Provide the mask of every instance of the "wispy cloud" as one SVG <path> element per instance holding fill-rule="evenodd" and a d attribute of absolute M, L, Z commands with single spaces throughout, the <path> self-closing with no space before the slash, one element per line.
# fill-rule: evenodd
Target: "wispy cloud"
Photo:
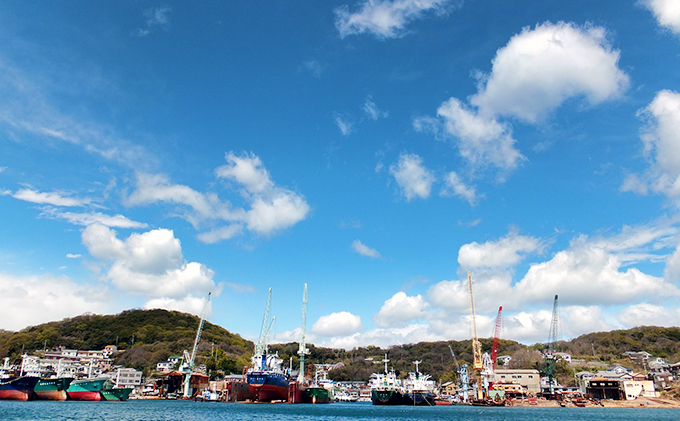
<path fill-rule="evenodd" d="M 165 30 L 168 30 L 170 26 L 170 14 L 172 11 L 171 7 L 167 6 L 147 9 L 143 12 L 143 15 L 146 19 L 146 26 L 143 28 L 138 28 L 132 32 L 132 36 L 144 37 L 152 33 L 155 29 L 160 27 Z"/>
<path fill-rule="evenodd" d="M 390 114 L 386 111 L 383 111 L 379 109 L 375 103 L 370 95 L 366 99 L 364 104 L 363 109 L 367 116 L 368 116 L 373 120 L 377 120 L 381 118 L 386 118 Z"/>
<path fill-rule="evenodd" d="M 422 19 L 429 12 L 442 16 L 447 15 L 453 6 L 462 3 L 449 0 L 362 0 L 357 5 L 359 10 L 355 12 L 350 12 L 349 7 L 345 5 L 335 9 L 335 25 L 341 37 L 365 33 L 370 33 L 381 39 L 403 37 L 407 32 L 406 27 L 408 23 L 418 19 Z"/>
<path fill-rule="evenodd" d="M 352 133 L 354 126 L 353 128 L 353 123 L 352 123 L 345 117 L 338 114 L 337 113 L 334 117 L 334 121 L 337 126 L 340 130 L 343 135 L 347 136 Z"/>
<path fill-rule="evenodd" d="M 17 199 L 33 203 L 67 207 L 77 207 L 86 205 L 91 203 L 93 199 L 87 198 L 77 198 L 69 197 L 66 193 L 60 192 L 42 192 L 29 188 L 17 190 L 12 196 Z"/>
<path fill-rule="evenodd" d="M 49 207 L 45 207 L 39 216 L 52 219 L 62 219 L 74 225 L 87 226 L 97 223 L 108 227 L 121 228 L 146 228 L 148 224 L 134 221 L 122 215 L 108 215 L 98 212 L 89 212 L 83 213 L 69 212 L 65 212 L 55 208 Z"/>
<path fill-rule="evenodd" d="M 352 250 L 357 253 L 363 256 L 369 257 L 373 259 L 378 259 L 382 258 L 381 254 L 375 249 L 367 246 L 363 244 L 360 240 L 355 240 L 352 244 Z"/>
<path fill-rule="evenodd" d="M 441 194 L 445 196 L 455 195 L 460 197 L 467 201 L 471 206 L 475 206 L 478 202 L 479 198 L 474 187 L 467 185 L 460 177 L 457 173 L 452 171 L 445 176 L 445 186 L 442 191 Z"/>

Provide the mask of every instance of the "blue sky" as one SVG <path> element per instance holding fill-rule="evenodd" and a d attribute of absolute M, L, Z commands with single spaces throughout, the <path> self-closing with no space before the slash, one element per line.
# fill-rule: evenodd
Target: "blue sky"
<path fill-rule="evenodd" d="M 253 340 L 258 336 L 268 287 L 273 287 L 274 340 L 298 339 L 303 283 L 309 284 L 308 338 L 317 345 L 345 347 L 470 338 L 466 272 L 473 273 L 480 336 L 490 336 L 498 306 L 504 306 L 503 337 L 529 343 L 547 340 L 554 294 L 560 295 L 560 335 L 564 340 L 584 333 L 652 324 L 679 325 L 680 235 L 680 9 L 674 0 L 588 1 L 375 0 L 352 2 L 251 1 L 247 2 L 4 2 L 0 12 L 0 326 L 10 331 L 87 312 L 109 314 L 132 308 L 166 308 L 199 313 L 208 290 L 213 292 L 210 321 Z"/>

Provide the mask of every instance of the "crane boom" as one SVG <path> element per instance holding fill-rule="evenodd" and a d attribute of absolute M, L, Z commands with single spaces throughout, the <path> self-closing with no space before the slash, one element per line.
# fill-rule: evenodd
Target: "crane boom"
<path fill-rule="evenodd" d="M 498 311 L 495 328 L 494 333 L 492 350 L 491 357 L 493 365 L 493 369 L 494 373 L 497 365 L 497 356 L 498 352 L 499 340 L 501 328 L 501 320 L 502 306 L 500 306 Z"/>
<path fill-rule="evenodd" d="M 195 366 L 195 360 L 200 339 L 209 307 L 211 293 L 209 292 L 201 311 L 200 320 L 191 355 L 188 354 L 188 351 L 184 350 L 184 360 L 183 369 L 185 373 L 184 385 L 184 397 L 187 398 L 191 397 L 190 390 L 190 381 L 194 366 Z"/>
<path fill-rule="evenodd" d="M 482 359 L 481 344 L 479 341 L 477 332 L 476 317 L 473 289 L 472 281 L 470 272 L 468 272 L 468 281 L 469 299 L 471 319 L 471 333 L 472 339 L 473 361 L 473 369 L 478 371 L 482 370 L 483 366 Z"/>
<path fill-rule="evenodd" d="M 301 335 L 300 340 L 299 349 L 297 353 L 300 357 L 300 368 L 298 378 L 298 382 L 302 383 L 304 380 L 304 371 L 305 355 L 309 354 L 309 351 L 306 347 L 306 328 L 307 306 L 307 285 L 305 282 L 304 287 L 303 297 L 302 314 Z"/>
<path fill-rule="evenodd" d="M 257 343 L 255 347 L 255 355 L 261 355 L 265 353 L 266 343 L 266 337 L 267 333 L 271 307 L 271 302 L 272 288 L 270 287 L 268 291 L 268 296 L 267 300 L 261 329 L 260 336 Z"/>

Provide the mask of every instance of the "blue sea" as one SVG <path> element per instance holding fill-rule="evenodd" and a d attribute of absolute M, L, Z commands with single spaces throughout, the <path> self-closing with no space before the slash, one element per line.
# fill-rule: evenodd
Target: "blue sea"
<path fill-rule="evenodd" d="M 324 420 L 335 421 L 383 420 L 415 421 L 420 420 L 450 420 L 461 421 L 468 420 L 501 421 L 572 420 L 576 421 L 629 420 L 660 421 L 680 419 L 680 409 L 656 409 L 644 408 L 624 409 L 602 408 L 551 408 L 442 406 L 430 407 L 388 406 L 374 406 L 369 403 L 336 403 L 321 405 L 262 404 L 151 400 L 132 400 L 124 402 L 82 402 L 68 401 L 62 402 L 32 401 L 26 402 L 0 401 L 0 421 L 61 421 L 65 420 L 110 421 L 208 421 L 228 420 L 232 421 L 251 420 L 300 421 Z"/>

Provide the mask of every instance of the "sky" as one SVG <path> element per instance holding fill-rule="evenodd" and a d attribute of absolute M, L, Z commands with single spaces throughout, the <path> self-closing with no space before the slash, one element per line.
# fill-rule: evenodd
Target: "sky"
<path fill-rule="evenodd" d="M 529 344 L 548 341 L 555 294 L 559 296 L 559 340 L 588 333 L 646 325 L 680 326 L 680 4 L 675 0 L 620 1 L 376 0 L 310 2 L 271 0 L 205 2 L 137 0 L 109 2 L 7 0 L 0 7 L 0 329 L 13 330 L 87 313 L 115 314 L 128 309 L 166 308 L 199 314 L 209 291 L 212 295 L 207 320 L 253 341 L 259 337 L 268 289 L 272 287 L 272 341 L 298 341 L 301 332 L 303 285 L 308 284 L 307 341 L 319 346 L 348 348 L 471 338 L 467 274 L 472 273 L 479 337 L 491 337 L 499 305 L 503 307 L 501 337 Z"/>

